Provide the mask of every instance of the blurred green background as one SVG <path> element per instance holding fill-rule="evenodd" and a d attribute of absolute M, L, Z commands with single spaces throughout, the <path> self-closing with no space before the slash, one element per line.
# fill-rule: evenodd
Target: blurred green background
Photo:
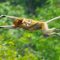
<path fill-rule="evenodd" d="M 60 60 L 60 36 L 53 36 L 47 37 L 43 37 L 41 31 L 38 30 L 38 31 L 31 32 L 26 30 L 20 29 L 0 29 L 0 60 Z M 60 15 L 60 0 L 0 0 L 0 15 L 9 15 L 25 18 L 29 18 L 37 20 L 42 20 L 46 21 L 50 19 Z M 0 19 L 0 25 L 5 25 L 10 24 L 8 25 L 12 24 L 12 20 L 11 20 L 7 18 L 2 18 L 4 19 Z M 51 28 L 53 27 L 60 28 L 60 20 L 55 20 L 57 21 L 54 21 L 50 23 L 49 22 L 49 27 Z"/>

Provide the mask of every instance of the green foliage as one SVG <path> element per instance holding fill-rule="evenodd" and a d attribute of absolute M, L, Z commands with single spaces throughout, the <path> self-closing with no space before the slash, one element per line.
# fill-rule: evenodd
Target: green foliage
<path fill-rule="evenodd" d="M 47 37 L 43 37 L 41 31 L 34 31 L 34 32 L 21 29 L 0 29 L 0 60 L 60 60 L 60 36 L 53 36 Z M 46 21 L 52 18 L 60 15 L 60 6 L 59 2 L 60 4 L 59 0 L 0 0 L 0 15 L 6 14 L 7 15 L 11 15 L 21 17 L 27 18 L 31 18 L 37 20 L 42 20 Z M 12 24 L 12 21 L 9 20 L 11 19 L 5 18 L 1 19 L 0 20 L 0 25 L 5 25 L 10 24 L 8 25 Z M 53 27 L 60 28 L 60 20 L 58 20 L 53 22 L 52 22 L 48 25 L 51 27 Z"/>

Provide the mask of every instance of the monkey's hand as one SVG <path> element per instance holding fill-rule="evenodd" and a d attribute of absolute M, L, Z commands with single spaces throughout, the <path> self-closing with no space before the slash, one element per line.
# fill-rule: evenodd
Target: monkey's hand
<path fill-rule="evenodd" d="M 2 18 L 6 17 L 6 15 L 1 15 L 0 18 Z"/>

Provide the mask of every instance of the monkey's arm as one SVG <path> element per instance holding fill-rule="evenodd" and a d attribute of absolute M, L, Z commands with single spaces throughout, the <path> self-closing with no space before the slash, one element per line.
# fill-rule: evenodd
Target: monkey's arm
<path fill-rule="evenodd" d="M 6 26 L 0 26 L 0 28 L 2 28 L 13 29 L 15 28 L 14 25 L 8 25 Z"/>
<path fill-rule="evenodd" d="M 20 19 L 18 17 L 12 16 L 5 15 L 1 15 L 0 18 L 4 18 L 5 17 L 13 19 Z"/>

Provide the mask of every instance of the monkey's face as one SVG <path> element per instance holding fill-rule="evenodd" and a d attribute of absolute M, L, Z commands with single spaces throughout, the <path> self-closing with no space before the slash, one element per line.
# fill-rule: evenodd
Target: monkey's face
<path fill-rule="evenodd" d="M 18 19 L 16 20 L 12 23 L 16 26 L 14 27 L 18 27 L 23 24 L 22 23 L 23 20 L 22 19 Z"/>

